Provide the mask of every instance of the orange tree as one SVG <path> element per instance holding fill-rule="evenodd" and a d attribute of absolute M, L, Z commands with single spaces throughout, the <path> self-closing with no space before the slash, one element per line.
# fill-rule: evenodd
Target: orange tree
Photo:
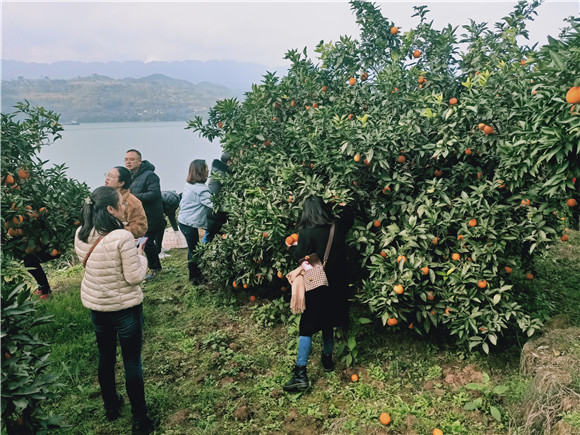
<path fill-rule="evenodd" d="M 47 146 L 60 137 L 61 126 L 58 122 L 58 115 L 41 107 L 32 108 L 27 102 L 18 104 L 14 113 L 6 114 L 2 112 L 1 123 L 1 187 L 2 197 L 1 210 L 2 228 L 1 237 L 3 254 L 19 259 L 26 255 L 43 251 L 56 257 L 72 244 L 74 233 L 79 222 L 82 199 L 89 195 L 87 185 L 67 177 L 64 165 L 58 165 L 51 168 L 44 168 L 44 162 L 40 160 L 37 154 L 43 146 Z"/>
<path fill-rule="evenodd" d="M 232 286 L 256 286 L 276 279 L 295 267 L 287 257 L 284 241 L 294 231 L 304 197 L 315 192 L 331 203 L 350 203 L 358 218 L 348 240 L 360 269 L 359 298 L 386 325 L 411 328 L 423 335 L 435 328 L 457 338 L 457 343 L 488 351 L 506 329 L 515 327 L 530 335 L 542 324 L 529 303 L 530 297 L 513 286 L 512 275 L 533 277 L 533 257 L 558 239 L 563 226 L 559 218 L 574 190 L 573 178 L 578 177 L 580 118 L 564 97 L 580 73 L 578 21 L 572 20 L 557 40 L 538 50 L 518 44 L 518 38 L 527 37 L 525 25 L 539 3 L 520 2 L 494 31 L 473 22 L 463 27 L 465 32 L 459 40 L 452 25 L 437 31 L 426 18 L 426 7 L 415 8 L 418 26 L 403 32 L 371 3 L 352 0 L 351 5 L 361 29 L 360 41 L 345 36 L 335 43 L 317 45 L 318 64 L 294 49 L 286 54 L 292 65 L 282 79 L 269 73 L 247 93 L 244 101 L 222 100 L 210 111 L 206 123 L 199 116 L 188 123 L 190 128 L 211 140 L 218 138 L 232 157 L 232 173 L 223 179 L 223 191 L 214 200 L 230 213 L 224 235 L 199 251 L 212 280 Z M 465 53 L 459 54 L 459 43 L 466 45 Z"/>

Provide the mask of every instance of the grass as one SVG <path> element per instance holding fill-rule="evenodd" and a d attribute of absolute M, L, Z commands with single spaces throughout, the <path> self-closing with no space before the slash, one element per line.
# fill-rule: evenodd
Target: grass
<path fill-rule="evenodd" d="M 281 318 L 290 314 L 288 305 L 264 290 L 242 290 L 222 289 L 210 286 L 194 287 L 187 280 L 185 250 L 173 250 L 170 257 L 163 260 L 163 271 L 153 282 L 145 283 L 143 364 L 147 399 L 151 412 L 161 418 L 160 434 L 248 434 L 325 433 L 329 434 L 430 433 L 437 426 L 446 434 L 507 434 L 514 423 L 511 418 L 521 404 L 531 380 L 519 375 L 519 358 L 522 342 L 510 337 L 489 355 L 466 353 L 442 341 L 419 338 L 408 330 L 386 330 L 373 324 L 361 326 L 358 338 L 359 361 L 352 368 L 338 362 L 334 372 L 326 374 L 320 366 L 321 338 L 315 335 L 308 372 L 313 388 L 303 394 L 286 394 L 281 388 L 295 362 L 295 337 Z M 131 423 L 130 406 L 126 405 L 119 420 L 111 423 L 105 420 L 97 377 L 97 350 L 88 311 L 81 304 L 79 295 L 82 267 L 69 265 L 65 268 L 53 268 L 49 275 L 54 291 L 54 297 L 38 306 L 40 315 L 54 314 L 54 323 L 37 328 L 40 336 L 52 344 L 52 369 L 61 375 L 62 388 L 58 400 L 46 404 L 46 409 L 61 415 L 70 426 L 60 432 L 64 434 L 130 434 Z M 580 318 L 580 269 L 580 233 L 573 232 L 569 243 L 556 245 L 537 265 L 537 278 L 531 285 L 551 292 L 549 314 L 566 313 L 577 326 Z M 482 372 L 490 376 L 490 389 L 501 384 L 510 388 L 503 396 L 489 395 L 489 404 L 502 410 L 502 422 L 495 421 L 486 410 L 466 411 L 463 406 L 478 397 L 478 393 L 464 387 L 470 382 L 481 382 Z M 118 354 L 117 387 L 125 395 L 121 358 Z M 377 420 L 381 412 L 388 412 L 393 420 L 386 429 Z M 578 424 L 578 411 L 562 416 L 572 424 Z M 367 316 L 362 307 L 354 305 L 353 316 Z M 349 379 L 354 372 L 361 379 L 354 383 Z M 256 302 L 249 302 L 250 293 L 257 296 Z"/>

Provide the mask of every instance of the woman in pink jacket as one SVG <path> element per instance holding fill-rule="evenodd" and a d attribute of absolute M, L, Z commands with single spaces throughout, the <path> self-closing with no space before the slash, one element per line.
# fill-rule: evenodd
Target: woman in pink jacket
<path fill-rule="evenodd" d="M 96 189 L 85 201 L 82 213 L 81 224 L 75 235 L 75 251 L 85 267 L 85 273 L 81 285 L 81 299 L 84 306 L 90 309 L 90 317 L 95 331 L 99 355 L 98 366 L 98 376 L 107 419 L 111 421 L 118 419 L 123 402 L 122 397 L 116 390 L 115 370 L 117 338 L 121 345 L 127 393 L 131 404 L 133 420 L 133 434 L 150 434 L 159 424 L 159 419 L 152 419 L 147 415 L 141 359 L 143 314 L 142 309 L 143 294 L 139 285 L 145 277 L 147 266 L 142 247 L 138 250 L 135 244 L 134 236 L 124 228 L 122 221 L 124 214 L 124 204 L 121 194 L 111 187 L 104 186 Z"/>

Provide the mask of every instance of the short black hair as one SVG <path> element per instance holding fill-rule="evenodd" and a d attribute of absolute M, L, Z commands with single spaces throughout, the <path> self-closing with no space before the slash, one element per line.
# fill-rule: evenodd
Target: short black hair
<path fill-rule="evenodd" d="M 130 149 L 126 151 L 126 153 L 133 152 L 134 152 L 138 155 L 139 159 L 143 160 L 142 159 L 142 155 L 139 150 L 134 149 Z"/>
<path fill-rule="evenodd" d="M 118 177 L 119 182 L 124 182 L 123 189 L 127 189 L 130 187 L 132 180 L 131 173 L 126 167 L 122 166 L 117 166 L 113 169 L 117 169 L 119 174 L 119 179 Z"/>

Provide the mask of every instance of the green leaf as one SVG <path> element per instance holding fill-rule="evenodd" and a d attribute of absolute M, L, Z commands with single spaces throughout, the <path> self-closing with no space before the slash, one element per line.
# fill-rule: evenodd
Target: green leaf
<path fill-rule="evenodd" d="M 490 406 L 490 412 L 492 416 L 495 420 L 500 421 L 502 420 L 502 416 L 500 411 L 497 407 L 493 406 Z"/>

